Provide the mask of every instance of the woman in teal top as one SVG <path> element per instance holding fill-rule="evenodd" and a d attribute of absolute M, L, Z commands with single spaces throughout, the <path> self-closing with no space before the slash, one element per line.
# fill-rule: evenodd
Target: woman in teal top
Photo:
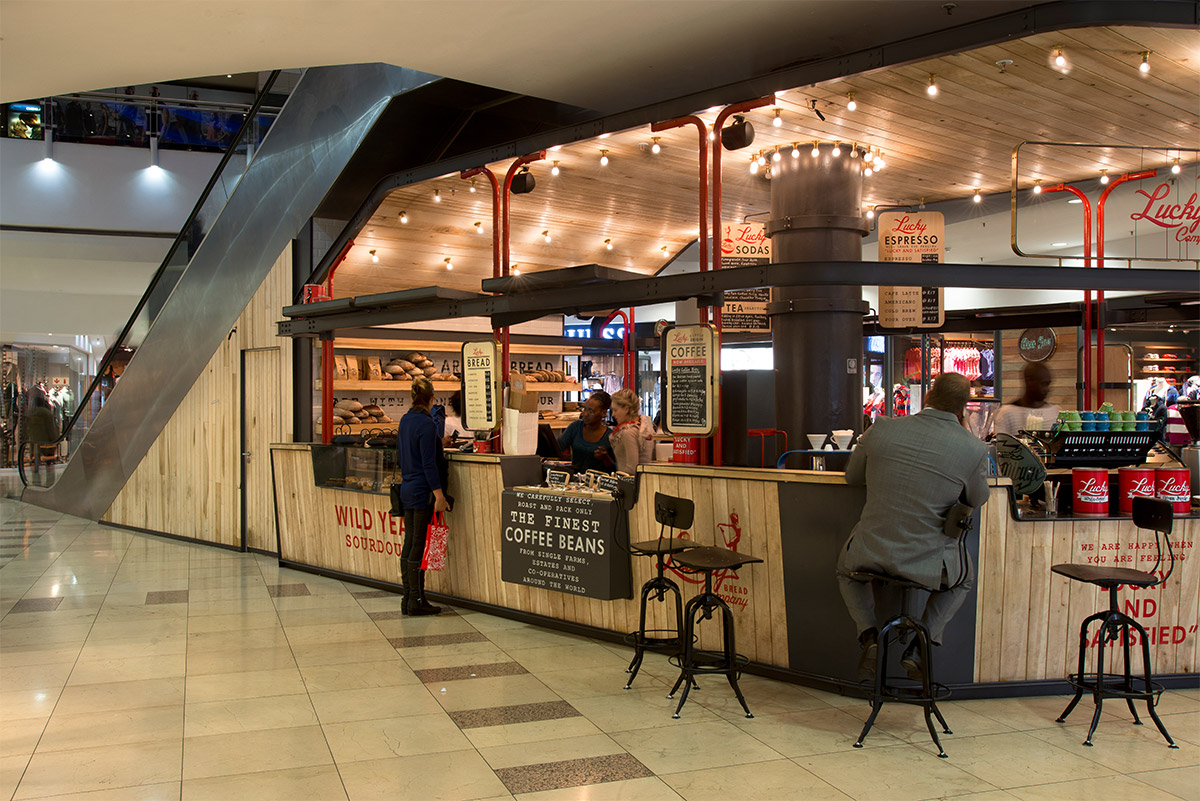
<path fill-rule="evenodd" d="M 580 419 L 572 423 L 556 441 L 565 458 L 566 450 L 570 451 L 572 466 L 576 471 L 583 472 L 589 469 L 611 472 L 615 467 L 610 445 L 610 433 L 605 421 L 611 402 L 610 396 L 604 391 L 595 391 L 580 408 Z"/>

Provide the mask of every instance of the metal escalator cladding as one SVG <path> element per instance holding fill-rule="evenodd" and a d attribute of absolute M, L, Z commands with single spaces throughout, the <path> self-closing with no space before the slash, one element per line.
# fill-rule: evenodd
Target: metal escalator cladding
<path fill-rule="evenodd" d="M 292 93 L 252 161 L 183 272 L 139 348 L 56 483 L 50 488 L 27 487 L 21 496 L 24 501 L 93 520 L 103 515 L 175 412 L 283 250 L 310 217 L 393 97 L 434 81 L 436 76 L 381 64 L 310 68 Z"/>

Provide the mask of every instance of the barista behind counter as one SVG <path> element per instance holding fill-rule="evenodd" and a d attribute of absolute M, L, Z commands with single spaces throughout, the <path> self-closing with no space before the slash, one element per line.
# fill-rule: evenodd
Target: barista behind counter
<path fill-rule="evenodd" d="M 564 459 L 569 451 L 572 467 L 577 473 L 589 470 L 612 472 L 616 467 L 611 448 L 610 433 L 605 421 L 611 405 L 611 397 L 605 391 L 597 391 L 592 393 L 580 408 L 580 419 L 574 422 L 558 437 L 557 444 Z"/>

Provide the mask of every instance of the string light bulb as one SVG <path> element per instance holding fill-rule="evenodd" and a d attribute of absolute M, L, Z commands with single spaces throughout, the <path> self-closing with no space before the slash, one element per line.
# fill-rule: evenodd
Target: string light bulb
<path fill-rule="evenodd" d="M 451 258 L 448 257 L 444 259 L 445 268 L 448 270 L 453 270 L 454 268 Z"/>
<path fill-rule="evenodd" d="M 1181 170 L 1180 162 L 1179 158 L 1174 158 L 1171 169 L 1172 174 L 1176 175 L 1180 174 Z"/>
<path fill-rule="evenodd" d="M 972 200 L 976 204 L 980 204 L 982 201 L 982 197 L 979 189 L 975 189 Z"/>
<path fill-rule="evenodd" d="M 848 95 L 847 110 L 852 112 L 857 109 L 857 104 L 854 98 L 854 92 L 850 92 Z"/>
<path fill-rule="evenodd" d="M 1042 188 L 1040 179 L 1035 179 L 1034 183 L 1033 192 L 1035 194 L 1042 194 Z"/>
<path fill-rule="evenodd" d="M 477 192 L 476 179 L 471 179 L 469 187 L 469 192 L 473 194 Z"/>
<path fill-rule="evenodd" d="M 559 162 L 554 160 L 552 164 L 551 175 L 554 176 L 558 176 L 560 173 Z"/>
<path fill-rule="evenodd" d="M 873 150 L 868 149 L 863 152 L 862 158 L 864 163 L 869 163 L 875 158 Z"/>
<path fill-rule="evenodd" d="M 867 210 L 866 215 L 867 219 L 873 219 L 875 215 L 874 208 L 872 207 Z"/>
<path fill-rule="evenodd" d="M 713 142 L 716 141 L 716 134 L 714 130 L 710 130 L 707 136 L 709 142 Z"/>
<path fill-rule="evenodd" d="M 663 255 L 667 255 L 668 253 L 668 247 L 667 245 L 663 245 L 660 249 L 660 251 Z"/>
<path fill-rule="evenodd" d="M 541 235 L 544 240 L 547 244 L 551 243 L 552 239 L 549 230 L 544 230 Z"/>
<path fill-rule="evenodd" d="M 379 258 L 376 250 L 372 249 L 369 252 L 372 263 L 379 263 Z"/>
<path fill-rule="evenodd" d="M 1145 50 L 1142 54 L 1142 59 L 1138 70 L 1144 74 L 1146 74 L 1150 72 L 1149 56 L 1150 52 Z"/>
<path fill-rule="evenodd" d="M 810 153 L 811 157 L 816 158 L 820 155 L 819 147 L 819 143 L 814 140 L 812 149 Z"/>
<path fill-rule="evenodd" d="M 778 128 L 782 127 L 781 109 L 775 107 L 774 112 L 774 117 L 772 122 L 773 127 Z"/>
<path fill-rule="evenodd" d="M 780 162 L 782 157 L 780 150 L 777 147 L 772 155 L 772 161 L 776 163 Z"/>
<path fill-rule="evenodd" d="M 860 157 L 860 152 L 857 143 L 853 143 L 851 149 L 850 156 L 852 159 L 856 159 Z"/>
<path fill-rule="evenodd" d="M 512 267 L 512 274 L 515 276 L 520 276 L 521 274 L 521 270 L 514 264 Z"/>
<path fill-rule="evenodd" d="M 606 166 L 609 164 L 608 151 L 604 149 L 599 150 L 601 154 L 600 161 L 600 166 Z"/>
<path fill-rule="evenodd" d="M 864 167 L 864 176 L 869 177 L 873 174 L 873 170 L 870 166 Z"/>
<path fill-rule="evenodd" d="M 884 160 L 882 151 L 880 151 L 875 157 L 872 164 L 874 170 L 878 171 L 883 169 L 886 165 Z"/>
<path fill-rule="evenodd" d="M 926 90 L 927 94 L 932 97 L 938 95 L 938 88 L 934 74 L 929 74 L 928 84 Z"/>
<path fill-rule="evenodd" d="M 759 167 L 758 159 L 756 157 L 752 157 L 750 161 L 750 174 L 753 175 L 758 173 Z"/>
<path fill-rule="evenodd" d="M 840 157 L 841 153 L 840 142 L 836 142 L 832 151 L 832 156 L 836 157 Z"/>
<path fill-rule="evenodd" d="M 1054 63 L 1056 67 L 1061 68 L 1065 67 L 1067 63 L 1065 56 L 1064 51 L 1062 46 L 1056 46 L 1054 53 Z"/>
<path fill-rule="evenodd" d="M 401 224 L 407 224 L 409 220 L 406 211 L 401 211 L 399 216 L 399 220 Z"/>
<path fill-rule="evenodd" d="M 791 155 L 793 159 L 798 159 L 800 155 L 799 147 L 799 143 L 793 143 L 792 148 Z"/>
<path fill-rule="evenodd" d="M 435 201 L 433 202 L 441 202 L 440 190 L 435 189 L 434 196 L 433 200 Z"/>
<path fill-rule="evenodd" d="M 477 221 L 474 223 L 474 227 L 477 234 L 483 234 L 483 226 L 481 221 Z"/>
<path fill-rule="evenodd" d="M 661 153 L 661 146 L 659 142 L 660 137 L 652 137 L 652 141 L 651 152 L 656 155 Z"/>
<path fill-rule="evenodd" d="M 605 249 L 609 251 L 613 250 L 613 244 L 611 239 L 605 239 L 604 241 Z"/>
<path fill-rule="evenodd" d="M 1100 176 L 1099 181 L 1101 185 L 1108 185 L 1110 179 L 1105 168 L 1100 170 L 1101 175 Z"/>

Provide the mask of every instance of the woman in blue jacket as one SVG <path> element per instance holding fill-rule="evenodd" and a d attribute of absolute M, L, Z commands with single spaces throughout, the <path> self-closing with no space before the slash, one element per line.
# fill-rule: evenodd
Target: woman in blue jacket
<path fill-rule="evenodd" d="M 444 513 L 449 509 L 443 484 L 445 458 L 436 425 L 430 413 L 434 392 L 433 384 L 422 376 L 413 380 L 411 390 L 412 406 L 399 423 L 397 444 L 401 481 L 401 499 L 404 510 L 404 539 L 401 554 L 401 562 L 403 589 L 402 612 L 407 615 L 437 615 L 442 609 L 427 602 L 424 593 L 424 572 L 421 568 L 428 527 L 435 512 Z"/>

